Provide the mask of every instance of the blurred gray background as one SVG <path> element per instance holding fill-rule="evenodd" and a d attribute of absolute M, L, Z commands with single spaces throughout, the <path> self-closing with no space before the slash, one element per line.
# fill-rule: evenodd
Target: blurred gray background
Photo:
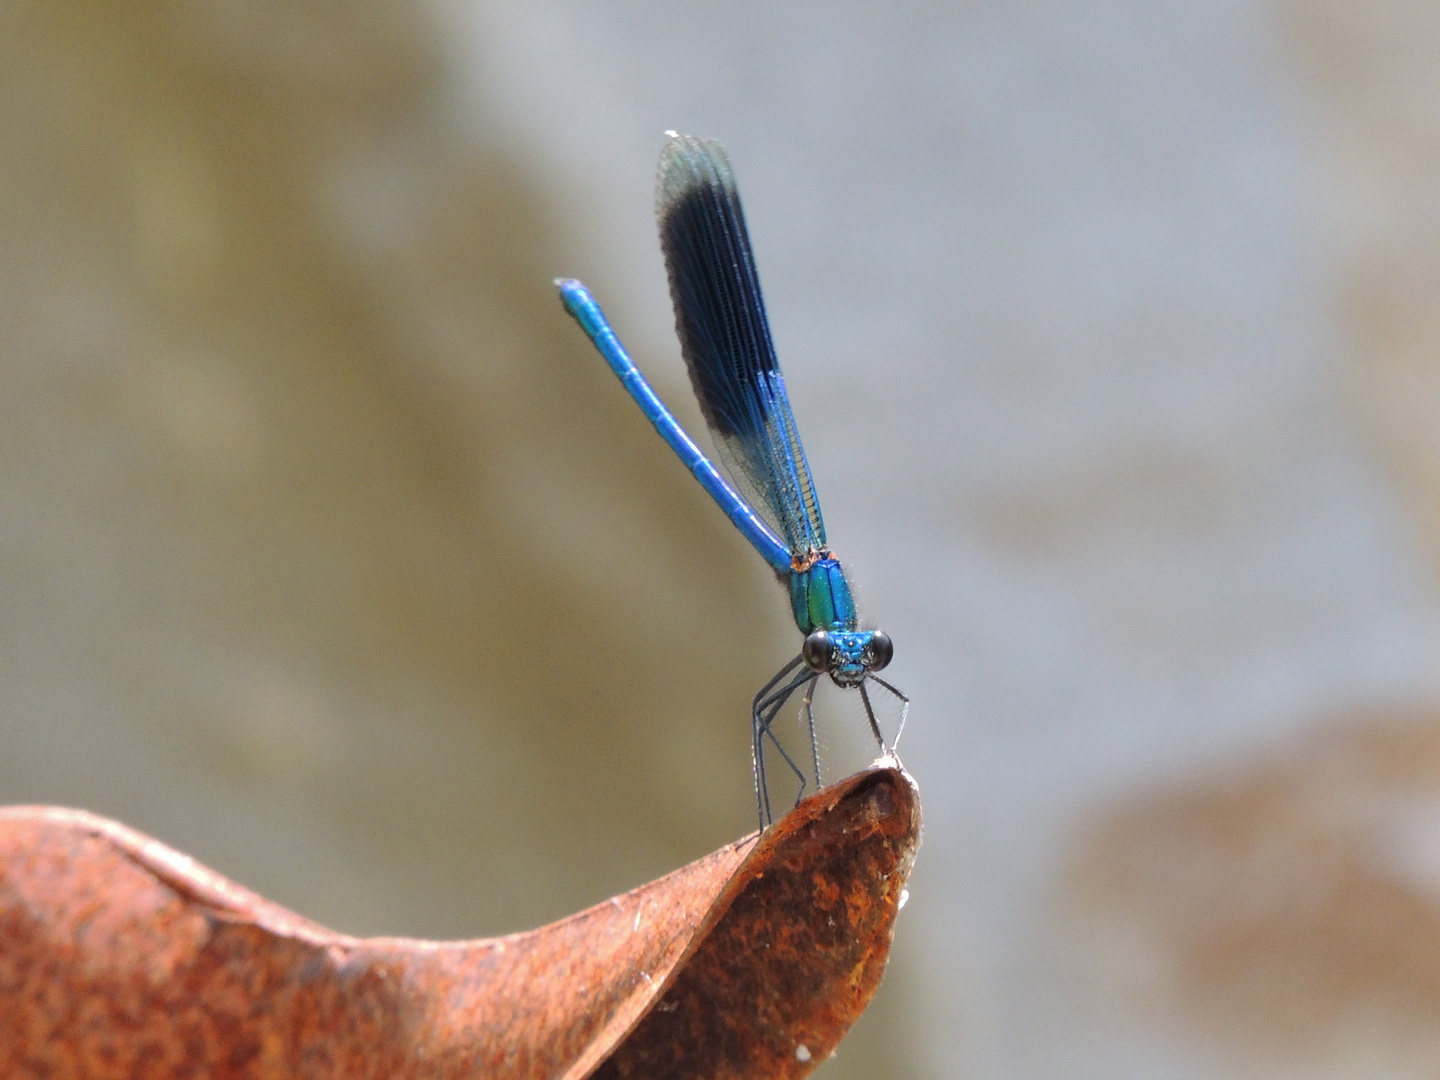
<path fill-rule="evenodd" d="M 0 801 L 72 804 L 120 818 L 308 916 L 350 933 L 468 938 L 534 927 L 663 873 L 752 828 L 748 698 L 799 644 L 769 573 L 644 423 L 553 297 L 552 277 L 584 277 L 663 396 L 699 430 L 677 350 L 652 216 L 653 169 L 666 127 L 724 140 L 739 175 L 777 341 L 836 549 L 857 578 L 862 610 L 896 639 L 894 679 L 916 701 L 901 753 L 923 790 L 927 833 L 885 988 L 823 1077 L 950 1078 L 1421 1077 L 1440 1069 L 1440 467 L 1440 12 L 1416 1 L 920 4 L 318 2 L 12 0 L 0 12 Z M 858 752 L 855 717 L 830 697 L 825 731 L 836 762 Z"/>

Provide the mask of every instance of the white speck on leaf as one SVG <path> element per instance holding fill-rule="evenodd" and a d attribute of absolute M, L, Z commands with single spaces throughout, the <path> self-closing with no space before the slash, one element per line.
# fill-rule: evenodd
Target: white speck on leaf
<path fill-rule="evenodd" d="M 811 1053 L 808 1047 L 804 1044 L 800 1044 L 796 1046 L 795 1055 L 796 1059 L 801 1062 L 807 1062 L 811 1060 Z"/>
<path fill-rule="evenodd" d="M 897 910 L 902 909 L 908 901 L 910 895 L 908 889 L 902 889 L 898 902 Z"/>

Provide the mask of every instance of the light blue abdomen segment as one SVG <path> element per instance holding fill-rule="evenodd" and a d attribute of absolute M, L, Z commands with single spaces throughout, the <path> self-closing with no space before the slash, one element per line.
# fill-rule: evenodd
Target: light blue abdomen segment
<path fill-rule="evenodd" d="M 741 532 L 773 568 L 782 573 L 792 571 L 791 552 L 720 475 L 653 391 L 626 353 L 601 310 L 582 283 L 572 279 L 561 279 L 556 282 L 564 306 L 581 327 L 661 436 Z"/>
<path fill-rule="evenodd" d="M 792 607 L 796 623 L 802 634 L 809 634 L 812 630 L 847 631 L 854 630 L 857 618 L 851 593 L 842 567 L 836 559 L 821 559 L 804 572 L 791 572 Z"/>

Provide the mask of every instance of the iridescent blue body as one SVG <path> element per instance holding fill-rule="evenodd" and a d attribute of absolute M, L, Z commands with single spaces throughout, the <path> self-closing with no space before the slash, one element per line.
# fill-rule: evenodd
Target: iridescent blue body
<path fill-rule="evenodd" d="M 790 570 L 790 588 L 794 618 L 802 634 L 809 634 L 812 630 L 851 631 L 855 628 L 857 618 L 848 582 L 838 560 L 830 557 L 819 559 L 805 571 Z"/>
<path fill-rule="evenodd" d="M 887 753 L 865 686 L 871 680 L 900 699 L 902 728 L 909 699 L 874 673 L 888 665 L 893 647 L 883 632 L 860 628 L 848 580 L 826 543 L 823 521 L 771 339 L 744 219 L 729 162 L 718 143 L 672 134 L 662 154 L 657 187 L 657 209 L 680 342 L 694 389 L 733 483 L 728 483 L 655 394 L 626 353 L 598 305 L 580 281 L 557 280 L 562 301 L 668 445 L 789 588 L 795 621 L 804 638 L 803 650 L 756 695 L 752 705 L 752 751 L 761 828 L 772 820 L 764 761 L 767 738 L 800 781 L 801 796 L 807 779 L 770 728 L 779 711 L 802 686 L 817 785 L 820 770 L 811 703 L 816 680 L 825 673 L 840 687 L 859 688 L 874 738 Z"/>

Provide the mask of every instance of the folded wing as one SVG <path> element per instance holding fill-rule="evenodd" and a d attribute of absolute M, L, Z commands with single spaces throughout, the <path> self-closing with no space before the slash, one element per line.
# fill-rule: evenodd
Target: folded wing
<path fill-rule="evenodd" d="M 772 342 L 744 218 L 728 159 L 718 142 L 673 134 L 661 155 L 657 185 L 657 213 L 680 341 L 694 389 L 732 480 L 797 557 L 827 549 L 822 518 Z"/>

